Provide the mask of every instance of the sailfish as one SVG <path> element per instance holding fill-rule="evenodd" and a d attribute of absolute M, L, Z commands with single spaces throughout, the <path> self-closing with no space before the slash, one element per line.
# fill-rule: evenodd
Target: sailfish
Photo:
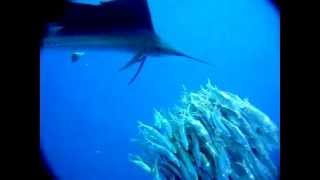
<path fill-rule="evenodd" d="M 135 81 L 142 69 L 146 61 L 148 56 L 161 56 L 166 55 L 181 56 L 201 63 L 210 64 L 205 61 L 195 58 L 177 50 L 160 39 L 153 26 L 147 0 L 114 0 L 101 2 L 97 5 L 80 3 L 78 2 L 67 1 L 65 7 L 64 14 L 53 22 L 49 24 L 48 34 L 44 41 L 45 47 L 69 47 L 86 48 L 95 47 L 104 49 L 105 48 L 129 51 L 134 53 L 133 57 L 123 66 L 120 69 L 120 71 L 125 70 L 135 64 L 139 64 L 138 69 L 129 82 L 129 84 Z M 85 54 L 82 52 L 73 52 L 71 58 L 73 62 L 78 61 L 80 57 Z"/>

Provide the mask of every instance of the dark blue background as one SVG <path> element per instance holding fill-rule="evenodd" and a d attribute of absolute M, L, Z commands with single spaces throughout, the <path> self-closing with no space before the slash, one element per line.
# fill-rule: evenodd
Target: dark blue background
<path fill-rule="evenodd" d="M 137 136 L 137 121 L 152 122 L 154 108 L 165 110 L 179 103 L 183 84 L 190 90 L 197 90 L 202 85 L 206 83 L 208 78 L 221 89 L 237 94 L 241 97 L 248 98 L 250 102 L 267 114 L 279 127 L 280 109 L 280 81 L 279 14 L 269 1 L 263 0 L 226 0 L 222 1 L 210 0 L 149 0 L 149 4 L 155 29 L 162 38 L 173 46 L 195 57 L 209 61 L 216 67 L 212 68 L 178 57 L 150 57 L 136 82 L 130 86 L 126 84 L 137 68 L 135 67 L 123 72 L 117 71 L 133 55 L 128 53 L 113 51 L 104 51 L 97 49 L 88 49 L 78 63 L 72 63 L 70 59 L 71 49 L 41 49 L 41 85 L 40 90 L 41 134 L 41 145 L 51 166 L 58 177 L 70 180 L 121 179 L 151 179 L 151 177 L 128 161 L 128 153 L 138 152 L 138 146 L 129 140 Z M 275 153 L 274 158 L 278 165 L 279 154 Z"/>

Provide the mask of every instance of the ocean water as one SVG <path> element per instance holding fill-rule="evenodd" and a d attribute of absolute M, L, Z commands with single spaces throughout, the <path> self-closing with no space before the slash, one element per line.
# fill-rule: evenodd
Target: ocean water
<path fill-rule="evenodd" d="M 197 90 L 209 79 L 221 89 L 238 95 L 243 98 L 248 98 L 251 103 L 265 113 L 274 121 L 276 125 L 280 126 L 280 28 L 279 11 L 267 0 L 226 0 L 222 1 L 210 0 L 148 0 L 154 26 L 160 37 L 170 44 L 186 53 L 214 64 L 213 68 L 179 57 L 148 57 L 143 70 L 136 81 L 130 86 L 126 85 L 138 67 L 133 67 L 126 71 L 121 72 L 117 70 L 133 56 L 129 53 L 118 51 L 103 51 L 99 49 L 87 49 L 84 56 L 76 63 L 72 63 L 70 59 L 71 49 L 56 49 L 42 48 L 40 55 L 40 135 L 41 147 L 50 166 L 55 174 L 60 179 L 73 180 L 92 180 L 109 179 L 114 180 L 137 179 L 151 179 L 152 177 L 128 161 L 128 154 L 139 150 L 137 145 L 129 141 L 138 134 L 137 121 L 148 123 L 153 121 L 153 108 L 166 110 L 179 103 L 184 84 L 190 91 Z M 279 152 L 275 152 L 272 157 L 279 168 Z M 84 1 L 88 3 L 95 3 L 98 1 Z"/>

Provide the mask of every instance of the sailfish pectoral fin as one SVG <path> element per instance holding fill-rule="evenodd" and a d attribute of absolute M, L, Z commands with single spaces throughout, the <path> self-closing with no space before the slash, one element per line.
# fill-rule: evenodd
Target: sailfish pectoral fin
<path fill-rule="evenodd" d="M 132 84 L 137 77 L 141 71 L 146 60 L 146 56 L 144 55 L 140 58 L 141 60 L 141 62 L 136 73 L 134 75 L 129 82 L 128 85 Z"/>
<path fill-rule="evenodd" d="M 128 68 L 136 63 L 139 63 L 140 62 L 137 72 L 136 72 L 129 82 L 128 85 L 132 84 L 137 77 L 141 71 L 145 62 L 146 58 L 146 54 L 145 56 L 144 52 L 138 52 L 135 56 L 122 67 L 118 70 L 122 71 Z"/>
<path fill-rule="evenodd" d="M 118 70 L 121 71 L 122 71 L 128 68 L 134 64 L 140 62 L 144 55 L 144 54 L 140 52 L 135 55 L 134 56 L 134 57 L 123 66 Z"/>

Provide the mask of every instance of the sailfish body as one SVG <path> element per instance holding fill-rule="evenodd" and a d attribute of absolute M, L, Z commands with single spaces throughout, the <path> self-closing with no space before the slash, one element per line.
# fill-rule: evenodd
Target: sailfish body
<path fill-rule="evenodd" d="M 85 48 L 100 48 L 113 49 L 133 52 L 134 54 L 133 58 L 120 69 L 123 70 L 136 63 L 140 64 L 138 70 L 130 81 L 129 84 L 133 82 L 140 72 L 148 56 L 157 56 L 166 55 L 183 56 L 206 64 L 206 62 L 199 60 L 178 51 L 163 42 L 155 32 L 152 23 L 151 18 L 146 0 L 113 0 L 115 1 L 106 2 L 96 5 L 84 4 L 71 2 L 67 2 L 64 15 L 54 22 L 55 26 L 50 29 L 47 37 L 44 41 L 46 47 L 58 47 Z M 72 60 L 76 62 L 83 53 L 76 52 L 72 54 Z"/>

